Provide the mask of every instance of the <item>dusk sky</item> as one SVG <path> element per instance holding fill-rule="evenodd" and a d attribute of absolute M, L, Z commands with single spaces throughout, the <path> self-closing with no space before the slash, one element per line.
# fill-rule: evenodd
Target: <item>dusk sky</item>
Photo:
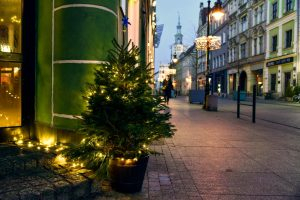
<path fill-rule="evenodd" d="M 175 41 L 174 36 L 177 30 L 176 27 L 178 23 L 178 12 L 180 16 L 180 21 L 182 28 L 183 40 L 183 44 L 188 46 L 192 45 L 196 36 L 196 32 L 198 24 L 198 19 L 200 8 L 199 9 L 200 4 L 200 0 L 157 0 L 156 7 L 157 5 L 157 24 L 164 24 L 164 29 L 161 38 L 159 47 L 155 49 L 155 71 L 158 71 L 159 64 L 169 64 L 171 57 L 171 51 L 170 47 Z M 204 6 L 206 6 L 208 2 L 204 2 Z"/>

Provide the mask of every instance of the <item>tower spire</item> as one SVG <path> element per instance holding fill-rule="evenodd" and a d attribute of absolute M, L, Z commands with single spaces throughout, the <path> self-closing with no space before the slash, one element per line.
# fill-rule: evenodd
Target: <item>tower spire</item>
<path fill-rule="evenodd" d="M 183 36 L 181 32 L 181 27 L 182 27 L 180 23 L 180 15 L 178 11 L 178 18 L 177 33 L 175 35 L 175 44 L 182 44 L 182 40 Z"/>

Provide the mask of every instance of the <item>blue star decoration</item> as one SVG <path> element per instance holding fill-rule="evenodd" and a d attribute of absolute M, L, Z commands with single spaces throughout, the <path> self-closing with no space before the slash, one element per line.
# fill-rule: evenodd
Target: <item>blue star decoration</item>
<path fill-rule="evenodd" d="M 131 25 L 130 21 L 129 23 L 129 18 L 128 17 L 124 15 L 122 19 L 123 28 L 123 32 L 124 30 L 125 32 L 128 27 L 128 25 Z"/>

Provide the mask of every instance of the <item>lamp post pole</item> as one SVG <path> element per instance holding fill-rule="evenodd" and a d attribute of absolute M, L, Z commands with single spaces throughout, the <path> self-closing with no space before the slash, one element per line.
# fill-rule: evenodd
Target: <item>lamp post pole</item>
<path fill-rule="evenodd" d="M 207 18 L 207 41 L 206 58 L 206 75 L 205 92 L 204 106 L 204 109 L 207 109 L 208 105 L 208 97 L 210 88 L 209 83 L 209 75 L 210 69 L 209 64 L 210 66 L 209 60 L 210 46 L 208 38 L 210 33 L 210 16 L 209 18 L 210 12 L 210 0 L 208 0 Z"/>

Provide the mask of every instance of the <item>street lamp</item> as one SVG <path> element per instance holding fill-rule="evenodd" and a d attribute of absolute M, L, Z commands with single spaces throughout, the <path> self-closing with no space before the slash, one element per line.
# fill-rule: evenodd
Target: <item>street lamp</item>
<path fill-rule="evenodd" d="M 210 67 L 209 56 L 210 50 L 215 50 L 220 48 L 221 44 L 221 38 L 217 36 L 210 36 L 210 16 L 214 18 L 216 20 L 220 20 L 221 18 L 224 14 L 224 9 L 223 11 L 221 0 L 217 0 L 217 1 L 211 11 L 210 5 L 211 1 L 209 0 L 208 0 L 207 17 L 207 35 L 202 37 L 196 38 L 195 42 L 196 44 L 196 49 L 199 50 L 206 50 L 206 65 L 207 63 L 206 70 L 206 75 L 205 92 L 205 96 L 203 108 L 207 110 L 208 108 L 208 97 L 210 88 L 209 83 L 210 71 Z"/>

